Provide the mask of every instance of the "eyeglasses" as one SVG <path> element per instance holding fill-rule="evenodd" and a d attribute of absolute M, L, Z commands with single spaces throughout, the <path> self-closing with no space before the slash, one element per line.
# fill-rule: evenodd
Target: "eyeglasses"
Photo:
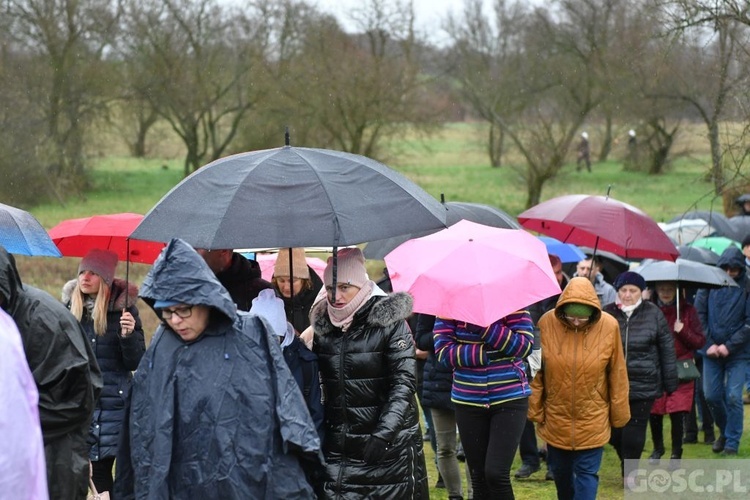
<path fill-rule="evenodd" d="M 161 313 L 161 317 L 165 320 L 171 320 L 173 315 L 176 315 L 180 318 L 184 319 L 190 317 L 192 313 L 193 305 L 189 306 L 181 307 L 173 309 L 162 309 Z"/>
<path fill-rule="evenodd" d="M 585 323 L 589 321 L 591 319 L 588 317 L 581 317 L 567 316 L 566 314 L 565 319 L 568 321 L 572 323 L 578 322 L 581 323 Z"/>

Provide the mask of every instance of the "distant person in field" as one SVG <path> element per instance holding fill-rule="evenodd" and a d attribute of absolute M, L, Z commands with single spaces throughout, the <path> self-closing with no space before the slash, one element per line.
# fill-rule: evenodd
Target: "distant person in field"
<path fill-rule="evenodd" d="M 577 166 L 576 170 L 579 171 L 582 169 L 582 163 L 590 174 L 591 171 L 590 150 L 589 138 L 587 132 L 582 132 L 580 141 L 577 148 Z"/>
<path fill-rule="evenodd" d="M 737 215 L 750 216 L 750 193 L 747 193 L 740 196 L 735 199 L 735 203 L 739 208 L 741 212 Z"/>

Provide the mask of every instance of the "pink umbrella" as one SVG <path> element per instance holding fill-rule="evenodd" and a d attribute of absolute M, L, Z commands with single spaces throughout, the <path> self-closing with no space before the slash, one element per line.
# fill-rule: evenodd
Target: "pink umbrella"
<path fill-rule="evenodd" d="M 275 262 L 278 254 L 274 253 L 273 254 L 267 253 L 257 253 L 255 256 L 255 260 L 259 263 L 261 270 L 263 279 L 270 281 L 273 275 Z M 306 262 L 316 273 L 322 280 L 324 271 L 326 266 L 326 262 L 319 258 L 313 257 L 306 257 Z"/>
<path fill-rule="evenodd" d="M 495 228 L 463 220 L 450 227 L 428 236 L 407 241 L 388 254 L 384 259 L 390 275 L 394 291 L 406 291 L 414 296 L 414 311 L 466 321 L 483 327 L 509 314 L 543 299 L 561 293 L 549 260 L 545 243 L 523 230 Z"/>

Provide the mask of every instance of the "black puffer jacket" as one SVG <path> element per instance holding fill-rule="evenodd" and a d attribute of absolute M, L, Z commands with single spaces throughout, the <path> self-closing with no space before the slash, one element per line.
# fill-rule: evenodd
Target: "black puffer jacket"
<path fill-rule="evenodd" d="M 313 309 L 312 317 L 315 334 L 313 351 L 317 352 L 325 391 L 325 440 L 324 451 L 327 463 L 323 493 L 326 498 L 347 499 L 375 498 L 390 499 L 428 498 L 429 494 L 415 394 L 416 388 L 414 343 L 405 321 L 411 312 L 412 302 L 410 295 L 399 293 L 391 295 L 371 297 L 357 312 L 346 334 L 331 323 L 324 300 Z M 374 467 L 363 462 L 363 450 L 371 434 L 389 443 L 389 448 L 380 464 Z"/>
<path fill-rule="evenodd" d="M 104 385 L 93 415 L 89 433 L 89 442 L 91 446 L 89 457 L 93 462 L 116 456 L 120 432 L 125 414 L 125 409 L 132 382 L 132 375 L 145 351 L 144 333 L 136 304 L 138 297 L 138 288 L 120 279 L 114 279 L 112 283 L 107 315 L 107 329 L 104 335 L 98 336 L 94 330 L 93 320 L 85 308 L 81 323 L 94 352 L 101 371 Z M 120 334 L 119 320 L 127 302 L 127 311 L 132 314 L 136 322 L 134 332 L 124 339 Z M 69 309 L 72 295 L 78 280 L 71 280 L 63 287 L 62 300 Z"/>
<path fill-rule="evenodd" d="M 613 315 L 618 321 L 625 356 L 630 387 L 629 400 L 656 399 L 664 393 L 673 393 L 678 386 L 674 341 L 664 316 L 659 307 L 648 301 L 642 301 L 629 318 L 614 303 L 605 307 L 605 311 Z"/>
<path fill-rule="evenodd" d="M 454 404 L 451 400 L 451 394 L 453 379 L 453 370 L 437 361 L 434 351 L 434 339 L 433 332 L 435 316 L 424 314 L 416 314 L 417 318 L 416 325 L 415 340 L 418 349 L 430 352 L 424 364 L 422 383 L 422 396 L 421 401 L 422 407 L 454 410 Z"/>

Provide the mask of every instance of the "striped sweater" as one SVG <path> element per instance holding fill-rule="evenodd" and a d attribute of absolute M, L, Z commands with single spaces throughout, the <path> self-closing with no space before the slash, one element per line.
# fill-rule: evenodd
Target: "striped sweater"
<path fill-rule="evenodd" d="M 517 311 L 485 328 L 459 321 L 437 317 L 434 328 L 435 352 L 439 362 L 454 369 L 454 374 L 451 398 L 454 403 L 482 407 L 487 407 L 530 396 L 531 392 L 524 368 L 523 359 L 531 353 L 533 342 L 533 325 L 528 311 Z M 493 360 L 489 360 L 488 353 L 493 352 Z"/>

